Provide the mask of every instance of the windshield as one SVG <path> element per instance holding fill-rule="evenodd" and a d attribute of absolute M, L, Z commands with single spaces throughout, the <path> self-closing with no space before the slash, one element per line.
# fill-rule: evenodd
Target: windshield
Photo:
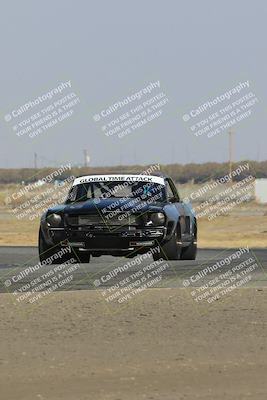
<path fill-rule="evenodd" d="M 145 201 L 149 200 L 154 201 L 164 201 L 166 197 L 165 194 L 165 186 L 154 182 L 141 182 L 115 181 L 110 182 L 96 182 L 84 183 L 78 184 L 72 187 L 67 198 L 67 202 L 78 202 L 85 201 L 89 199 L 97 199 L 120 198 L 133 198 Z"/>

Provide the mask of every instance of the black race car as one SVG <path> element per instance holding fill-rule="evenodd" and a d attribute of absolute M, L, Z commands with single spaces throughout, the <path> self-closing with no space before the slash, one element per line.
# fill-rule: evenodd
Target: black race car
<path fill-rule="evenodd" d="M 197 248 L 197 223 L 196 218 L 189 204 L 185 204 L 180 198 L 175 185 L 171 178 L 166 176 L 146 175 L 92 175 L 80 177 L 75 179 L 66 199 L 65 203 L 48 209 L 42 216 L 39 234 L 39 251 L 40 261 L 45 261 L 49 256 L 57 264 L 56 253 L 61 252 L 66 259 L 81 262 L 89 262 L 90 256 L 97 257 L 103 255 L 134 257 L 150 250 L 155 260 L 162 258 L 169 260 L 192 260 L 196 258 Z M 69 251 L 65 253 L 60 251 L 68 247 Z"/>

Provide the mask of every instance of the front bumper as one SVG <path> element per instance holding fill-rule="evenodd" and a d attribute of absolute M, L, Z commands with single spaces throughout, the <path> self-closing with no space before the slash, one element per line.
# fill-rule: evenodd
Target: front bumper
<path fill-rule="evenodd" d="M 92 229 L 82 227 L 68 228 L 48 228 L 47 234 L 50 242 L 51 240 L 53 244 L 61 243 L 61 245 L 69 246 L 81 249 L 82 250 L 105 252 L 113 251 L 120 252 L 127 252 L 139 248 L 152 247 L 165 240 L 166 234 L 166 227 L 151 227 L 147 228 L 125 227 L 120 228 L 116 227 L 113 231 L 104 227 L 95 227 Z"/>

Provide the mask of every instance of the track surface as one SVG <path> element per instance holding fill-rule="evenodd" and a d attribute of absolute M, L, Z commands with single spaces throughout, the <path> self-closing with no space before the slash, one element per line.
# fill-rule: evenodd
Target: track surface
<path fill-rule="evenodd" d="M 138 271 L 145 266 L 153 262 L 152 258 L 146 260 L 139 264 L 136 263 L 136 258 L 130 259 L 107 256 L 103 256 L 98 258 L 91 258 L 91 262 L 87 264 L 80 264 L 78 268 L 73 272 L 73 277 L 71 284 L 63 286 L 62 290 L 96 289 L 95 282 L 105 276 L 105 282 L 101 281 L 100 288 L 104 289 L 117 284 L 130 275 Z M 167 267 L 162 274 L 162 280 L 158 283 L 154 283 L 152 287 L 181 287 L 185 286 L 184 281 L 196 276 L 196 274 L 209 266 L 214 266 L 215 264 L 235 253 L 239 249 L 199 249 L 196 261 L 175 261 L 167 262 Z M 30 266 L 35 266 L 38 262 L 38 251 L 36 247 L 0 247 L 0 292 L 7 292 L 6 282 L 16 276 Z M 263 287 L 267 286 L 267 249 L 251 249 L 248 253 L 244 253 L 240 258 L 233 260 L 228 264 L 221 266 L 198 280 L 195 278 L 189 282 L 191 287 L 203 285 L 221 274 L 226 273 L 231 268 L 252 257 L 256 260 L 257 266 L 252 273 L 252 278 L 249 283 L 242 286 L 257 287 Z M 30 273 L 19 281 L 19 286 L 13 283 L 9 289 L 15 290 L 22 285 L 30 282 L 34 279 L 46 273 L 55 266 L 44 266 L 36 272 Z M 134 264 L 125 272 L 121 272 L 109 279 L 106 278 L 110 271 L 114 271 L 118 267 L 123 266 L 128 262 Z"/>

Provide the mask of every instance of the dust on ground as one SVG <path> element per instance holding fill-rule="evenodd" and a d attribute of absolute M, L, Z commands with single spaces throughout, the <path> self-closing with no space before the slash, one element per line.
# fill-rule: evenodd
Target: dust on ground
<path fill-rule="evenodd" d="M 223 400 L 266 399 L 267 392 L 266 371 L 267 361 L 266 336 L 267 314 L 267 289 L 241 289 L 235 290 L 227 301 L 213 303 L 204 314 L 192 300 L 185 289 L 149 289 L 126 307 L 115 312 L 103 307 L 103 298 L 95 291 L 60 292 L 51 294 L 48 299 L 36 308 L 29 304 L 22 307 L 13 304 L 12 296 L 5 294 L 1 295 L 1 316 L 0 345 L 1 356 L 0 375 L 1 397 L 6 400 L 118 400 L 151 399 L 169 400 L 184 399 Z"/>

